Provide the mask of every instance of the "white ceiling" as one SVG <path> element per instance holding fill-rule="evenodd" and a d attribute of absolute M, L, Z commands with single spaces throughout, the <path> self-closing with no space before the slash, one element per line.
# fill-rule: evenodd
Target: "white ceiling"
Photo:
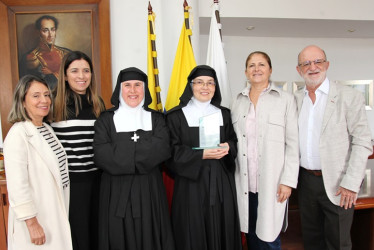
<path fill-rule="evenodd" d="M 304 19 L 265 18 L 247 18 L 221 17 L 222 33 L 225 36 L 243 36 L 266 37 L 296 37 L 333 38 L 374 38 L 374 21 L 350 20 L 338 20 Z M 210 22 L 210 17 L 200 17 L 200 34 L 206 35 L 209 34 Z M 247 30 L 247 26 L 254 26 L 254 30 Z M 350 32 L 347 30 L 355 30 L 354 32 Z"/>

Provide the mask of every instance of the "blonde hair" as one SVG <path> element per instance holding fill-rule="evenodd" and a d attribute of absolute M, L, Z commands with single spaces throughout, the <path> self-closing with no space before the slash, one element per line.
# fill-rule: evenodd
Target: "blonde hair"
<path fill-rule="evenodd" d="M 9 113 L 8 118 L 8 122 L 14 124 L 14 123 L 28 120 L 32 120 L 25 109 L 23 104 L 27 93 L 33 82 L 37 82 L 41 83 L 47 87 L 50 94 L 51 101 L 52 97 L 51 91 L 47 83 L 42 79 L 36 76 L 32 75 L 26 75 L 20 79 L 17 85 L 14 93 L 12 107 Z M 47 116 L 43 118 L 43 121 L 51 121 L 52 119 L 53 107 L 51 103 L 50 111 Z"/>

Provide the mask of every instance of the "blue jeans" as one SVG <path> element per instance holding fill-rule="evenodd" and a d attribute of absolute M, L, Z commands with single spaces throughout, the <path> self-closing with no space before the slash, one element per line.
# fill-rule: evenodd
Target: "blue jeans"
<path fill-rule="evenodd" d="M 267 242 L 263 241 L 257 237 L 256 232 L 257 213 L 258 201 L 258 194 L 253 193 L 249 192 L 249 223 L 248 234 L 247 232 L 246 237 L 248 248 L 248 250 L 281 250 L 281 244 L 280 237 L 278 234 L 278 237 L 272 242 Z"/>

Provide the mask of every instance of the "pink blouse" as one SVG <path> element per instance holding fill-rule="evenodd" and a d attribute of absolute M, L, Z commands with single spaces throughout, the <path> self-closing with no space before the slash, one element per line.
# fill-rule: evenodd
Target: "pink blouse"
<path fill-rule="evenodd" d="M 246 128 L 247 144 L 248 178 L 248 184 L 249 192 L 256 193 L 257 193 L 258 189 L 257 182 L 258 184 L 257 176 L 258 168 L 257 151 L 256 120 L 256 116 L 255 105 L 251 102 L 250 101 L 250 106 L 246 121 Z"/>

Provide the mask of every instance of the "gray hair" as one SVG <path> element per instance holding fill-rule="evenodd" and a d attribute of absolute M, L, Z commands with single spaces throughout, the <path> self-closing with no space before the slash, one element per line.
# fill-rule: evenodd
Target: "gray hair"
<path fill-rule="evenodd" d="M 8 122 L 14 124 L 14 123 L 28 120 L 32 121 L 30 117 L 27 113 L 24 107 L 23 103 L 25 100 L 26 95 L 30 87 L 33 82 L 37 82 L 41 83 L 47 87 L 51 95 L 51 91 L 47 83 L 42 79 L 36 76 L 32 75 L 24 75 L 19 81 L 17 85 L 14 93 L 12 107 L 9 113 L 8 118 Z M 51 104 L 51 109 L 49 113 L 45 118 L 44 116 L 44 121 L 51 121 L 52 115 L 52 106 Z M 52 100 L 52 95 L 51 97 L 51 102 Z"/>

